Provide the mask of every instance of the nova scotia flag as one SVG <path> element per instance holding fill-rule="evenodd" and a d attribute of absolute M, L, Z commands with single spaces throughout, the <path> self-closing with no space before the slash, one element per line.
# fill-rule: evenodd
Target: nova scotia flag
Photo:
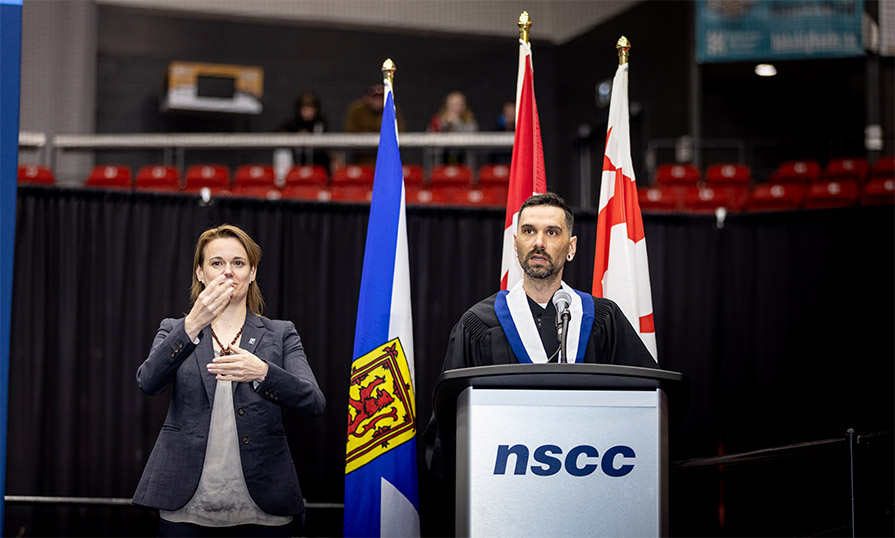
<path fill-rule="evenodd" d="M 413 387 L 413 341 L 403 174 L 398 145 L 395 109 L 391 80 L 385 79 L 385 100 L 376 166 L 360 292 L 349 394 L 349 406 L 345 485 L 344 536 L 416 536 L 420 534 L 414 392 Z"/>

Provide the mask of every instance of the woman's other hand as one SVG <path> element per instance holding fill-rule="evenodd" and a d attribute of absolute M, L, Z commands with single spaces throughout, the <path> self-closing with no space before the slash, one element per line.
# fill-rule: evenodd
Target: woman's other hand
<path fill-rule="evenodd" d="M 207 365 L 208 372 L 215 375 L 217 380 L 243 382 L 256 381 L 260 382 L 264 380 L 268 371 L 268 364 L 253 354 L 240 348 L 236 345 L 230 345 L 231 354 L 224 356 L 217 357 Z"/>

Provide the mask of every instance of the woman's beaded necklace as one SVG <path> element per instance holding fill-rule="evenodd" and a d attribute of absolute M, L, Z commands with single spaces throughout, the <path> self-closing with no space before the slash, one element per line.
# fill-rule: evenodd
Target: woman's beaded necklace
<path fill-rule="evenodd" d="M 225 347 L 221 342 L 212 327 L 211 332 L 213 338 L 218 345 L 220 349 L 220 356 L 230 355 L 232 352 L 230 348 L 235 345 L 242 333 L 243 329 L 240 328 L 233 340 L 229 345 Z"/>

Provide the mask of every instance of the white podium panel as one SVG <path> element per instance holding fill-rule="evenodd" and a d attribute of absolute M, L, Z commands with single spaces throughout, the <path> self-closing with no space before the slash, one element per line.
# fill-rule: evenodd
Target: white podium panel
<path fill-rule="evenodd" d="M 662 390 L 631 391 L 478 389 L 469 386 L 457 399 L 457 485 L 456 530 L 459 536 L 658 536 L 667 534 L 666 498 L 667 482 L 666 400 Z"/>

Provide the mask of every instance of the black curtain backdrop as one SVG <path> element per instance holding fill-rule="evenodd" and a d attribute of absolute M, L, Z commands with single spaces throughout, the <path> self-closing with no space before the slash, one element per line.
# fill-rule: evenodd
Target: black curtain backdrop
<path fill-rule="evenodd" d="M 368 216 L 368 206 L 218 198 L 206 206 L 190 196 L 24 187 L 18 191 L 9 402 L 7 495 L 131 497 L 166 413 L 168 396 L 147 397 L 136 387 L 135 376 L 162 318 L 187 313 L 192 256 L 196 238 L 206 228 L 226 222 L 247 229 L 265 251 L 257 274 L 269 317 L 294 320 L 328 404 L 323 417 L 308 421 L 286 415 L 288 435 L 304 493 L 310 503 L 342 503 L 347 385 Z M 892 206 L 780 213 L 729 215 L 721 230 L 712 216 L 644 215 L 661 367 L 688 375 L 693 396 L 685 418 L 672 429 L 671 460 L 693 458 L 841 436 L 849 426 L 863 432 L 893 429 L 893 321 L 895 258 Z M 501 210 L 411 207 L 407 210 L 415 335 L 417 406 L 421 432 L 431 413 L 431 397 L 451 328 L 468 306 L 497 290 L 504 214 Z M 787 492 L 807 498 L 841 486 L 839 456 L 819 486 L 774 470 L 757 482 L 744 473 L 719 494 L 719 473 L 705 472 L 672 479 L 672 531 L 681 534 L 803 532 L 804 526 L 755 527 L 754 510 L 784 520 L 800 506 L 770 509 L 749 492 Z M 143 509 L 44 508 L 7 504 L 6 535 L 153 534 L 151 516 Z M 596 214 L 577 214 L 578 258 L 567 266 L 566 281 L 580 289 L 591 289 Z M 309 534 L 340 534 L 341 513 L 310 512 Z M 424 532 L 439 507 L 427 499 L 432 486 L 421 465 Z M 718 505 L 726 503 L 725 523 L 719 522 Z"/>

